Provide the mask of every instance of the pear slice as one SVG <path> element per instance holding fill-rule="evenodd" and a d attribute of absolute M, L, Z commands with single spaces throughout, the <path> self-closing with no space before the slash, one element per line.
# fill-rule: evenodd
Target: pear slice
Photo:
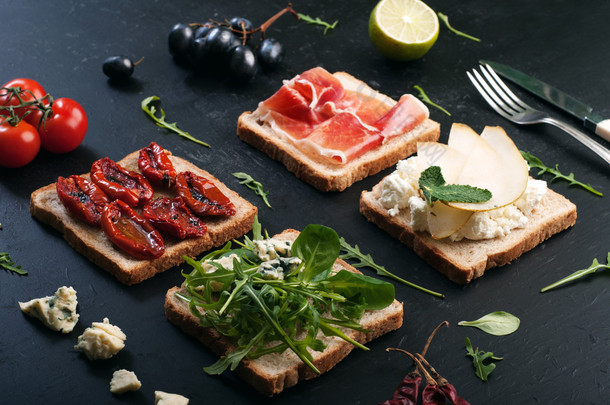
<path fill-rule="evenodd" d="M 474 213 L 474 212 L 451 207 L 439 201 L 436 201 L 428 213 L 427 218 L 428 227 L 431 235 L 434 239 L 440 239 L 448 237 L 462 228 Z"/>
<path fill-rule="evenodd" d="M 464 203 L 448 202 L 447 204 L 455 208 L 472 211 L 485 211 L 505 206 L 512 203 L 520 197 L 527 186 L 528 174 L 527 166 L 518 149 L 512 141 L 500 127 L 487 127 L 484 131 L 485 136 L 479 136 L 467 126 L 460 124 L 453 124 L 448 143 L 451 148 L 467 154 L 466 162 L 457 179 L 456 184 L 469 185 L 490 190 L 493 196 L 489 201 L 480 203 Z"/>
<path fill-rule="evenodd" d="M 452 148 L 447 145 L 435 142 L 419 142 L 417 145 L 417 166 L 420 172 L 432 166 L 440 166 L 444 178 L 447 183 L 455 183 L 466 161 L 466 157 L 460 152 Z"/>

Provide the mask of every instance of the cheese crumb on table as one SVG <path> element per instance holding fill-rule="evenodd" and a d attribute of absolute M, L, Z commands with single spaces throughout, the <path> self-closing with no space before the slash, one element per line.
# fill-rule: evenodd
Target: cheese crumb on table
<path fill-rule="evenodd" d="M 136 391 L 141 388 L 141 383 L 134 372 L 123 369 L 121 369 L 114 372 L 112 379 L 110 382 L 110 392 L 117 394 L 122 394 L 129 391 Z"/>
<path fill-rule="evenodd" d="M 103 359 L 107 359 L 113 356 L 125 347 L 126 336 L 119 327 L 110 324 L 108 318 L 104 318 L 103 322 L 93 322 L 91 327 L 88 327 L 78 339 L 78 343 L 74 348 L 78 350 L 82 350 L 89 360 Z"/>
<path fill-rule="evenodd" d="M 48 327 L 53 330 L 61 332 L 65 334 L 71 332 L 78 321 L 79 316 L 76 312 L 77 302 L 76 291 L 71 287 L 62 286 L 56 291 L 54 296 L 49 296 L 41 298 L 33 299 L 27 302 L 19 302 L 20 309 L 26 314 L 42 321 Z"/>
<path fill-rule="evenodd" d="M 155 405 L 188 405 L 189 399 L 181 395 L 163 392 L 164 391 L 155 391 Z"/>

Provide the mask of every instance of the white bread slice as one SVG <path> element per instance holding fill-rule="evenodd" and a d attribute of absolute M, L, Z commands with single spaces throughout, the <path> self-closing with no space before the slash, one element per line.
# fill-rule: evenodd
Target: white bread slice
<path fill-rule="evenodd" d="M 264 395 L 271 396 L 278 394 L 284 389 L 293 386 L 302 380 L 310 379 L 318 376 L 289 349 L 281 353 L 272 353 L 253 360 L 244 359 L 234 372 Z M 201 327 L 199 319 L 190 312 L 188 303 L 176 296 L 176 293 L 186 293 L 183 288 L 175 287 L 167 291 L 165 303 L 165 312 L 168 320 L 190 335 L 196 338 L 218 355 L 223 355 L 234 347 L 232 343 L 214 329 Z M 364 344 L 384 334 L 401 327 L 403 320 L 403 304 L 395 300 L 392 304 L 384 309 L 373 311 L 366 311 L 360 321 L 361 325 L 370 332 L 363 333 L 344 328 L 345 333 L 357 341 Z M 330 370 L 350 353 L 354 346 L 338 337 L 330 337 L 319 336 L 328 346 L 323 352 L 311 351 L 314 364 L 322 374 Z M 294 240 L 300 232 L 290 229 L 274 237 L 279 239 Z M 339 258 L 335 263 L 335 270 L 345 269 L 354 272 L 358 272 L 355 268 Z"/>
<path fill-rule="evenodd" d="M 322 191 L 343 191 L 354 183 L 393 165 L 399 161 L 416 152 L 418 142 L 431 141 L 437 141 L 440 134 L 440 123 L 427 119 L 411 131 L 388 139 L 383 145 L 369 151 L 345 164 L 332 163 L 322 158 L 317 159 L 312 155 L 304 153 L 289 142 L 281 139 L 272 132 L 268 127 L 264 126 L 256 111 L 252 112 L 247 111 L 241 114 L 238 120 L 237 134 L 240 139 L 265 153 L 273 159 L 282 163 L 299 178 Z M 355 89 L 368 96 L 374 97 L 391 106 L 395 101 L 371 88 L 363 82 L 344 72 L 335 72 L 335 76 L 345 83 L 344 87 Z"/>
<path fill-rule="evenodd" d="M 223 244 L 230 240 L 241 236 L 251 230 L 257 208 L 230 189 L 208 172 L 178 157 L 169 155 L 177 172 L 191 171 L 209 179 L 234 203 L 237 212 L 234 216 L 204 219 L 207 230 L 205 236 L 181 240 L 163 234 L 166 247 L 165 253 L 159 258 L 152 260 L 140 260 L 132 257 L 113 245 L 101 229 L 89 225 L 71 215 L 59 200 L 56 190 L 56 183 L 40 188 L 31 194 L 30 211 L 34 217 L 60 231 L 71 246 L 94 263 L 112 274 L 121 282 L 128 285 L 139 283 L 155 275 L 183 262 L 183 255 L 195 256 L 205 251 Z M 130 170 L 139 172 L 137 162 L 140 151 L 135 151 L 117 163 Z M 155 189 L 155 198 L 159 195 L 175 196 L 166 192 Z M 89 178 L 87 173 L 82 177 Z"/>
<path fill-rule="evenodd" d="M 456 283 L 465 284 L 483 275 L 486 270 L 509 263 L 553 235 L 574 225 L 577 217 L 576 206 L 560 194 L 548 189 L 537 208 L 529 215 L 527 227 L 513 230 L 505 237 L 476 241 L 464 239 L 453 243 L 447 239 L 434 239 L 426 232 L 415 232 L 410 225 L 410 213 L 408 209 L 402 209 L 398 215 L 391 217 L 379 201 L 382 186 L 380 181 L 371 191 L 363 191 L 360 200 L 360 212 L 370 221 L 409 247 L 430 265 Z"/>

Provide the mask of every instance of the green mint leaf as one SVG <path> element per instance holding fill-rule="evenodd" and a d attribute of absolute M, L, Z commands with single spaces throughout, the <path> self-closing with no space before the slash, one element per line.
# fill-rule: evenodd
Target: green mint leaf
<path fill-rule="evenodd" d="M 160 103 L 160 98 L 156 96 L 152 96 L 145 99 L 141 102 L 141 107 L 144 112 L 155 121 L 156 124 L 161 127 L 172 131 L 185 138 L 201 145 L 209 148 L 210 145 L 194 137 L 187 132 L 181 130 L 177 127 L 176 123 L 168 123 L 164 120 L 166 116 L 162 108 L 155 106 Z M 161 115 L 157 118 L 157 112 Z"/>
<path fill-rule="evenodd" d="M 240 184 L 242 184 L 252 190 L 263 199 L 264 203 L 270 208 L 272 208 L 267 198 L 269 192 L 265 192 L 261 183 L 255 180 L 249 175 L 243 172 L 236 172 L 231 174 L 238 179 Z"/>
<path fill-rule="evenodd" d="M 574 186 L 578 186 L 598 196 L 603 196 L 603 194 L 595 189 L 589 184 L 585 184 L 575 180 L 573 172 L 568 175 L 565 175 L 559 171 L 558 164 L 553 168 L 546 166 L 540 159 L 533 155 L 529 153 L 524 151 L 520 151 L 522 156 L 527 162 L 531 168 L 539 169 L 537 176 L 540 176 L 545 173 L 548 173 L 554 176 L 550 181 L 551 182 L 560 179 L 568 181 L 570 185 Z"/>
<path fill-rule="evenodd" d="M 607 264 L 600 264 L 597 259 L 593 259 L 592 263 L 589 267 L 585 269 L 579 270 L 573 273 L 546 287 L 542 288 L 540 292 L 545 292 L 549 290 L 568 283 L 581 278 L 589 274 L 592 274 L 601 269 L 610 269 L 610 251 L 607 258 Z"/>
<path fill-rule="evenodd" d="M 499 361 L 503 359 L 503 358 L 495 356 L 490 352 L 480 351 L 478 348 L 474 349 L 468 337 L 466 337 L 466 346 L 467 356 L 472 357 L 473 361 L 473 365 L 475 369 L 475 374 L 483 381 L 487 381 L 489 376 L 496 366 L 492 361 Z"/>
<path fill-rule="evenodd" d="M 16 273 L 20 275 L 27 275 L 28 273 L 27 271 L 22 269 L 20 265 L 15 265 L 10 256 L 8 253 L 4 252 L 5 253 L 0 253 L 0 267 L 8 271 L 10 271 Z"/>
<path fill-rule="evenodd" d="M 419 93 L 418 97 L 424 102 L 440 110 L 446 114 L 446 115 L 451 116 L 451 112 L 450 114 L 446 109 L 435 103 L 431 100 L 420 86 L 416 85 L 412 86 L 417 90 L 419 91 Z"/>
<path fill-rule="evenodd" d="M 498 336 L 508 335 L 516 331 L 520 324 L 519 318 L 507 312 L 501 311 L 497 311 L 488 314 L 474 321 L 461 321 L 457 324 L 460 326 L 469 326 L 478 328 L 487 333 Z"/>
<path fill-rule="evenodd" d="M 461 36 L 474 41 L 476 42 L 480 42 L 481 40 L 480 39 L 470 35 L 462 32 L 454 28 L 449 24 L 449 20 L 448 16 L 440 12 L 437 13 L 439 17 L 445 24 L 450 31 L 459 36 Z"/>
<path fill-rule="evenodd" d="M 422 172 L 419 179 L 419 185 L 428 204 L 431 205 L 437 200 L 449 202 L 477 203 L 491 200 L 492 194 L 489 190 L 466 185 L 447 185 L 441 171 L 440 166 L 431 166 Z"/>
<path fill-rule="evenodd" d="M 330 24 L 320 19 L 319 17 L 313 18 L 308 15 L 298 13 L 298 17 L 305 22 L 309 24 L 319 25 L 325 27 L 323 34 L 326 35 L 327 31 L 330 29 L 334 29 L 339 21 L 337 20 Z"/>
<path fill-rule="evenodd" d="M 363 254 L 358 246 L 358 245 L 351 246 L 343 237 L 340 238 L 341 250 L 339 257 L 344 260 L 354 260 L 356 261 L 351 263 L 355 268 L 368 267 L 376 271 L 378 275 L 388 277 L 408 286 L 440 298 L 445 298 L 443 294 L 430 290 L 415 284 L 401 278 L 388 271 L 385 267 L 376 264 L 370 254 Z"/>

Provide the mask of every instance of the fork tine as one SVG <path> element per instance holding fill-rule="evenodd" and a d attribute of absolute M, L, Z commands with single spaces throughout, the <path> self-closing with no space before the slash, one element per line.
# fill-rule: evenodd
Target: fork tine
<path fill-rule="evenodd" d="M 510 106 L 518 111 L 525 109 L 533 109 L 529 105 L 524 102 L 510 90 L 503 80 L 498 76 L 491 66 L 487 65 L 481 65 L 481 70 L 496 91 Z"/>
<path fill-rule="evenodd" d="M 514 111 L 507 111 L 499 105 L 504 104 L 495 94 L 476 70 L 473 70 L 472 73 L 466 72 L 469 78 L 475 87 L 481 95 L 494 110 L 499 114 L 505 118 L 510 120 L 513 113 L 514 115 Z"/>

